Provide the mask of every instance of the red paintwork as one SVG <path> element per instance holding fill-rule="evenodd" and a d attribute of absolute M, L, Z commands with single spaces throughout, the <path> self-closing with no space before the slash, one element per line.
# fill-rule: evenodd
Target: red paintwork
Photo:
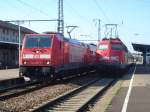
<path fill-rule="evenodd" d="M 94 64 L 96 61 L 96 51 L 93 51 L 84 44 L 83 44 L 79 42 L 77 44 L 72 42 L 71 43 L 69 39 L 67 40 L 63 39 L 63 38 L 60 34 L 56 33 L 53 33 L 49 34 L 28 34 L 31 36 L 42 35 L 49 36 L 50 39 L 51 37 L 52 43 L 51 48 L 31 48 L 25 48 L 26 36 L 24 37 L 20 60 L 20 66 L 42 66 L 40 67 L 46 66 L 50 66 L 56 68 L 56 69 L 64 65 L 72 65 L 73 63 L 89 65 Z M 23 59 L 23 55 L 26 54 L 32 54 L 33 56 L 33 58 L 25 59 Z M 41 55 L 43 54 L 50 55 L 50 58 L 45 59 L 43 58 L 38 58 L 40 54 Z M 46 64 L 47 61 L 51 62 L 48 64 Z M 32 51 L 40 51 L 37 53 Z M 28 63 L 24 64 L 25 60 Z M 34 58 L 35 57 L 37 58 Z"/>
<path fill-rule="evenodd" d="M 96 50 L 97 54 L 97 59 L 96 59 L 98 63 L 104 62 L 108 63 L 112 63 L 127 64 L 129 59 L 130 57 L 131 59 L 131 55 L 128 51 L 126 47 L 123 43 L 119 38 L 114 38 L 116 39 L 112 38 L 109 38 L 111 39 L 104 39 L 99 42 L 97 48 L 97 52 Z M 120 50 L 114 50 L 112 49 L 112 45 L 115 45 L 113 44 L 121 45 L 122 47 L 122 49 Z M 100 46 L 102 45 L 107 45 L 108 47 L 108 49 L 106 50 L 100 50 L 99 47 Z"/>

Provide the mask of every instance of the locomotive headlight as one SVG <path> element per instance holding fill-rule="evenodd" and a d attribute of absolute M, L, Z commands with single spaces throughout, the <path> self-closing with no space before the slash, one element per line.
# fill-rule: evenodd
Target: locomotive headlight
<path fill-rule="evenodd" d="M 43 64 L 49 65 L 50 63 L 50 61 L 44 61 Z"/>
<path fill-rule="evenodd" d="M 24 64 L 27 64 L 27 61 L 24 61 Z"/>
<path fill-rule="evenodd" d="M 49 60 L 48 62 L 47 60 L 46 64 L 50 64 Z"/>

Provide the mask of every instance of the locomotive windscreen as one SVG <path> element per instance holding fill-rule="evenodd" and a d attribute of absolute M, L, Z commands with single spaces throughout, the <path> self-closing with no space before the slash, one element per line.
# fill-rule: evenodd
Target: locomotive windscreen
<path fill-rule="evenodd" d="M 26 37 L 25 48 L 47 48 L 51 47 L 51 38 L 47 36 L 28 36 Z"/>
<path fill-rule="evenodd" d="M 112 44 L 112 50 L 123 50 L 123 46 L 120 44 Z"/>
<path fill-rule="evenodd" d="M 99 50 L 107 50 L 108 49 L 108 45 L 107 44 L 105 45 L 106 44 L 102 44 L 99 46 Z"/>

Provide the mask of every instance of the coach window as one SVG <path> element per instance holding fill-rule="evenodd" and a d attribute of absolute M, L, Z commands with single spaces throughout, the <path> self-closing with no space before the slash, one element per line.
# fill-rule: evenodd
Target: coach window
<path fill-rule="evenodd" d="M 103 45 L 105 44 L 99 46 L 99 50 L 107 50 L 108 49 L 108 45 Z"/>
<path fill-rule="evenodd" d="M 2 30 L 3 34 L 5 34 L 5 29 Z"/>

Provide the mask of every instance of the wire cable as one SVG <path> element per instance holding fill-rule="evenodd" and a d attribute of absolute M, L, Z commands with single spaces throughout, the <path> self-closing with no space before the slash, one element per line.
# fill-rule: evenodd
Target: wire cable
<path fill-rule="evenodd" d="M 93 0 L 94 3 L 97 7 L 102 13 L 107 20 L 109 23 L 110 21 L 110 20 L 100 5 L 97 0 Z"/>
<path fill-rule="evenodd" d="M 68 0 L 65 0 L 65 4 L 66 2 L 68 7 L 69 6 L 73 11 L 74 13 L 75 11 L 75 13 L 78 17 L 84 21 L 90 22 L 89 21 L 88 19 L 87 21 L 87 18 L 83 16 L 70 4 Z"/>
<path fill-rule="evenodd" d="M 13 8 L 12 11 L 13 9 L 19 11 L 17 12 L 22 13 L 22 11 L 17 9 L 19 8 L 15 2 L 11 3 L 11 5 L 9 7 Z M 28 13 L 26 12 L 24 12 L 23 16 L 26 17 L 28 17 Z M 5 3 L 10 4 L 8 3 L 12 0 L 8 1 L 10 0 L 5 0 Z"/>
<path fill-rule="evenodd" d="M 21 4 L 33 9 L 33 10 L 37 11 L 42 14 L 49 17 L 49 14 L 44 12 L 44 11 L 37 8 L 21 0 L 17 0 L 20 4 L 21 2 Z"/>

